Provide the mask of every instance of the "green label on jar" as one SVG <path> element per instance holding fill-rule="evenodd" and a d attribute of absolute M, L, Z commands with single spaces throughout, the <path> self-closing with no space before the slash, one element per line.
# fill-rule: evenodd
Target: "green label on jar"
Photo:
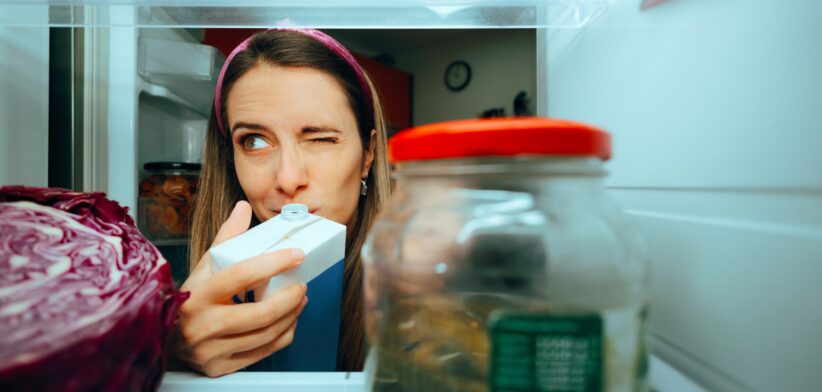
<path fill-rule="evenodd" d="M 548 391 L 578 392 L 601 391 L 603 383 L 603 322 L 599 316 L 563 316 L 539 314 L 503 314 L 490 324 L 491 354 L 489 366 L 490 386 L 489 391 L 497 392 Z"/>

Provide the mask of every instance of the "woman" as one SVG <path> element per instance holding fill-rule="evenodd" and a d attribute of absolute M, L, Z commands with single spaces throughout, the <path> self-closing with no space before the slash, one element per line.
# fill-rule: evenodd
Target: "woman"
<path fill-rule="evenodd" d="M 206 139 L 202 172 L 193 218 L 190 260 L 191 274 L 181 289 L 192 293 L 180 311 L 179 332 L 172 349 L 177 360 L 209 376 L 219 376 L 246 367 L 289 345 L 294 335 L 296 319 L 306 302 L 304 284 L 297 284 L 256 303 L 232 304 L 231 295 L 298 265 L 303 256 L 300 250 L 275 252 L 252 258 L 218 273 L 211 272 L 208 248 L 245 231 L 250 225 L 276 216 L 285 203 L 306 203 L 311 212 L 347 226 L 342 318 L 337 365 L 339 371 L 361 371 L 364 358 L 364 335 L 359 252 L 377 210 L 390 191 L 383 113 L 378 95 L 365 72 L 347 50 L 330 37 L 316 30 L 277 29 L 259 32 L 237 47 L 226 60 L 218 84 Z"/>

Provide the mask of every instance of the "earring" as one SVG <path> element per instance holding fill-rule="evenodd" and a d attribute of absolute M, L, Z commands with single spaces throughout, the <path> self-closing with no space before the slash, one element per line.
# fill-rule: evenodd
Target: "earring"
<path fill-rule="evenodd" d="M 368 188 L 366 183 L 367 177 L 362 179 L 361 180 L 361 186 L 360 193 L 362 196 L 366 196 L 367 194 L 367 188 Z"/>

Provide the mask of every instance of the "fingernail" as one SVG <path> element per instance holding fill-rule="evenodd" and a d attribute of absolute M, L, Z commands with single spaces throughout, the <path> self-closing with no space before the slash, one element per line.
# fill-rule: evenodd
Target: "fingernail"
<path fill-rule="evenodd" d="M 295 248 L 291 250 L 291 254 L 294 259 L 298 261 L 301 261 L 305 256 L 304 252 L 300 249 L 299 248 Z"/>
<path fill-rule="evenodd" d="M 305 282 L 301 282 L 301 285 L 304 291 L 308 290 L 307 289 L 307 284 Z"/>

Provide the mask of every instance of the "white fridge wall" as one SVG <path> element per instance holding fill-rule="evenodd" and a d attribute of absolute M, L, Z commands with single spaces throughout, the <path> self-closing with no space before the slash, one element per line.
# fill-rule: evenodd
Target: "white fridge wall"
<path fill-rule="evenodd" d="M 818 326 L 822 324 L 822 174 L 822 43 L 822 3 L 815 0 L 797 0 L 787 3 L 762 0 L 691 1 L 672 0 L 642 12 L 637 1 L 611 1 L 611 9 L 604 19 L 584 30 L 551 30 L 544 41 L 548 68 L 548 93 L 541 109 L 552 116 L 580 120 L 601 126 L 614 134 L 614 157 L 608 184 L 615 196 L 648 236 L 653 266 L 652 344 L 656 355 L 712 390 L 815 390 L 822 382 L 822 343 Z"/>
<path fill-rule="evenodd" d="M 48 181 L 48 148 L 49 90 L 48 86 L 49 68 L 49 29 L 40 27 L 0 27 L 0 185 L 20 184 L 40 186 L 46 186 Z"/>

